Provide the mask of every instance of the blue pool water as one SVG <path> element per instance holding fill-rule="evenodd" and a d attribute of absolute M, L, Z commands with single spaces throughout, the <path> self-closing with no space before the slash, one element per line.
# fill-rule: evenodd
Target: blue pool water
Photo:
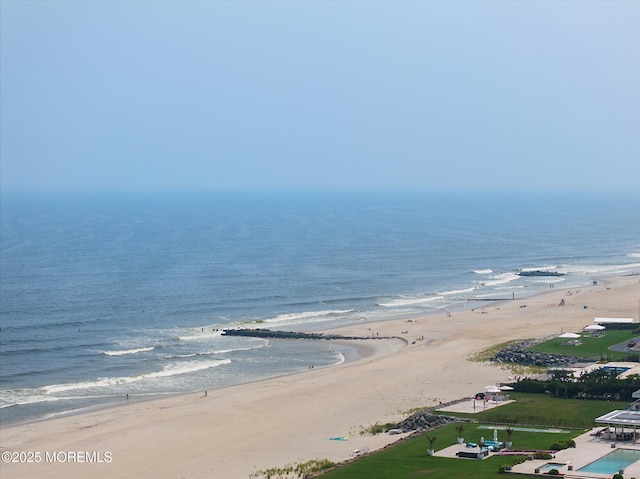
<path fill-rule="evenodd" d="M 562 463 L 556 463 L 550 462 L 540 467 L 540 471 L 541 473 L 545 473 L 553 469 L 560 470 L 566 464 Z"/>
<path fill-rule="evenodd" d="M 613 474 L 635 462 L 640 460 L 640 450 L 622 449 L 616 449 L 616 450 L 597 460 L 579 469 L 580 472 L 588 472 L 604 474 Z"/>

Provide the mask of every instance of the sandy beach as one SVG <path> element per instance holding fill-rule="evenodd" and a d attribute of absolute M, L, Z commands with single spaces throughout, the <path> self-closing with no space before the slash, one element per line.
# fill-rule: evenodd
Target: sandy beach
<path fill-rule="evenodd" d="M 597 317 L 638 317 L 639 276 L 600 278 L 597 285 L 568 290 L 556 288 L 536 297 L 485 304 L 482 308 L 406 321 L 364 322 L 336 331 L 342 334 L 366 336 L 397 336 L 405 340 L 368 340 L 356 345 L 361 357 L 333 367 L 312 369 L 299 373 L 232 387 L 191 394 L 144 402 L 133 402 L 91 412 L 0 428 L 0 444 L 3 460 L 0 470 L 5 478 L 204 478 L 245 479 L 254 471 L 316 459 L 345 460 L 357 449 L 368 447 L 371 451 L 396 440 L 399 436 L 379 435 L 374 437 L 359 434 L 363 429 L 373 424 L 402 420 L 412 408 L 430 406 L 472 395 L 490 384 L 508 382 L 512 372 L 487 363 L 472 362 L 468 359 L 487 348 L 509 340 L 541 337 L 568 331 L 579 332 Z M 4 462 L 9 457 L 25 463 Z M 339 437 L 349 440 L 329 440 Z"/>

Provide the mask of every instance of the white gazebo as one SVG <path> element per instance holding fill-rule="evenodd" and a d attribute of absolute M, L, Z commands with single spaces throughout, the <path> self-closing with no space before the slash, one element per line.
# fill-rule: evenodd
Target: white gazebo
<path fill-rule="evenodd" d="M 560 334 L 558 337 L 560 339 L 565 339 L 569 340 L 561 344 L 576 346 L 580 344 L 579 338 L 581 338 L 581 335 L 576 333 L 567 332 L 567 333 Z"/>
<path fill-rule="evenodd" d="M 485 387 L 485 399 L 496 402 L 501 402 L 507 400 L 508 398 L 503 389 L 495 385 L 490 385 Z"/>
<path fill-rule="evenodd" d="M 590 337 L 601 337 L 604 335 L 604 331 L 606 328 L 605 326 L 598 324 L 587 325 L 583 330 L 583 332 Z"/>
<path fill-rule="evenodd" d="M 558 338 L 575 339 L 579 338 L 582 336 L 580 334 L 568 332 L 559 335 Z"/>
<path fill-rule="evenodd" d="M 595 324 L 587 326 L 584 329 L 584 331 L 590 332 L 597 331 L 601 331 L 606 329 L 606 327 L 599 324 Z"/>

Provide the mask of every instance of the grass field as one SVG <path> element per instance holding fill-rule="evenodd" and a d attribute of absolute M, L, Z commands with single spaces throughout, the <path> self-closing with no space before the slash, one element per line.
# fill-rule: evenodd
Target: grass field
<path fill-rule="evenodd" d="M 514 402 L 474 414 L 449 413 L 456 416 L 489 423 L 519 425 L 536 425 L 550 427 L 567 427 L 588 428 L 594 426 L 594 419 L 616 409 L 627 409 L 629 402 L 575 400 L 551 397 L 546 395 L 539 394 L 511 393 L 510 397 Z"/>
<path fill-rule="evenodd" d="M 513 465 L 513 458 L 501 456 L 492 456 L 482 461 L 470 459 L 453 459 L 428 456 L 427 451 L 430 447 L 427 437 L 435 437 L 434 449 L 439 450 L 455 444 L 458 435 L 454 423 L 442 428 L 427 432 L 400 444 L 370 454 L 358 460 L 322 475 L 322 479 L 410 479 L 427 477 L 431 479 L 469 478 L 480 479 L 497 478 L 499 465 Z M 493 436 L 491 425 L 497 422 L 511 424 L 515 426 L 532 425 L 570 429 L 568 433 L 516 431 L 512 434 L 513 449 L 532 450 L 547 449 L 555 442 L 575 437 L 594 425 L 594 419 L 614 409 L 626 408 L 628 403 L 585 401 L 552 398 L 545 395 L 512 394 L 516 402 L 476 414 L 456 414 L 478 421 L 465 424 L 463 435 L 466 440 L 478 442 L 483 435 L 487 439 Z M 504 431 L 499 431 L 499 440 L 506 440 Z M 490 429 L 480 429 L 481 425 L 487 425 Z"/>
<path fill-rule="evenodd" d="M 625 344 L 630 340 L 638 336 L 637 331 L 621 330 L 611 330 L 605 332 L 604 336 L 600 337 L 584 337 L 580 338 L 580 345 L 575 345 L 567 344 L 568 339 L 555 338 L 538 344 L 530 348 L 531 351 L 545 353 L 558 354 L 581 357 L 598 360 L 603 359 L 611 361 L 620 361 L 625 360 L 630 356 L 638 358 L 640 355 L 634 352 L 621 352 L 611 351 L 609 348 L 621 343 Z"/>
<path fill-rule="evenodd" d="M 427 477 L 433 479 L 472 478 L 483 479 L 496 477 L 500 465 L 513 465 L 513 458 L 501 456 L 494 456 L 481 461 L 470 459 L 453 459 L 426 455 L 430 446 L 426 436 L 437 437 L 433 447 L 437 450 L 456 444 L 458 434 L 452 424 L 424 434 L 384 450 L 370 454 L 352 463 L 322 475 L 322 479 L 381 479 L 385 478 L 404 479 Z M 573 430 L 569 433 L 540 433 L 517 431 L 512 434 L 513 448 L 524 449 L 548 449 L 555 441 L 574 438 L 585 430 Z M 466 439 L 478 442 L 482 436 L 488 439 L 493 435 L 491 429 L 479 429 L 480 424 L 469 424 L 463 433 Z M 505 433 L 500 430 L 498 439 L 505 440 Z"/>

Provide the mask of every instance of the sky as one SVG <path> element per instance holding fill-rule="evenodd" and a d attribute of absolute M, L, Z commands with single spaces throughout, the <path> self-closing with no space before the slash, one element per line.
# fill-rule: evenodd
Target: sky
<path fill-rule="evenodd" d="M 3 191 L 220 190 L 372 191 L 441 190 L 640 192 L 640 1 L 505 2 L 267 1 L 0 1 L 0 187 Z"/>

